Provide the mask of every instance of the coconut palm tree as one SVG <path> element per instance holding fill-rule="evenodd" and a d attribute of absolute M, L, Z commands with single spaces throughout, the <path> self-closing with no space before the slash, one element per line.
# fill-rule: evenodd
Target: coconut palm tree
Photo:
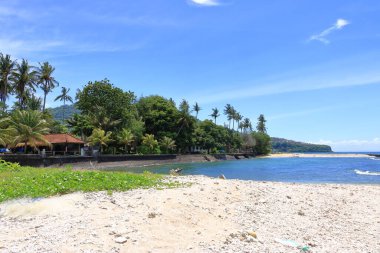
<path fill-rule="evenodd" d="M 232 113 L 233 107 L 229 104 L 227 104 L 224 109 L 224 114 L 226 115 L 229 122 L 229 127 L 227 128 L 231 129 L 230 128 L 232 117 Z"/>
<path fill-rule="evenodd" d="M 217 108 L 212 108 L 212 114 L 208 116 L 212 116 L 210 117 L 214 118 L 214 122 L 216 125 L 216 121 L 217 117 L 219 117 L 220 116 L 219 111 Z"/>
<path fill-rule="evenodd" d="M 150 153 L 153 153 L 154 151 L 158 146 L 158 142 L 153 134 L 144 134 L 146 135 L 142 137 L 142 144 L 146 146 L 149 150 Z"/>
<path fill-rule="evenodd" d="M 131 131 L 131 130 L 124 128 L 123 128 L 120 133 L 118 137 L 120 143 L 123 144 L 124 144 L 125 152 L 131 153 L 130 152 L 130 148 L 134 141 L 135 141 L 135 137 Z"/>
<path fill-rule="evenodd" d="M 42 111 L 45 112 L 46 98 L 48 93 L 49 93 L 57 86 L 59 86 L 59 84 L 52 75 L 55 70 L 56 69 L 47 62 L 43 62 L 45 63 L 40 64 L 40 65 L 37 71 L 38 81 L 39 84 L 44 93 Z"/>
<path fill-rule="evenodd" d="M 169 137 L 165 137 L 167 136 L 163 137 L 163 138 L 160 143 L 160 147 L 166 152 L 164 153 L 168 153 L 176 148 L 175 141 Z"/>
<path fill-rule="evenodd" d="M 199 111 L 201 110 L 201 108 L 198 104 L 197 101 L 193 107 L 193 109 L 196 113 L 196 119 L 197 119 Z"/>
<path fill-rule="evenodd" d="M 89 140 L 89 144 L 92 146 L 98 146 L 99 144 L 100 149 L 100 153 L 102 153 L 103 149 L 103 148 L 101 147 L 109 145 L 107 144 L 113 140 L 111 138 L 112 132 L 107 132 L 107 134 L 104 130 L 97 128 L 95 129 L 94 129 L 91 135 L 88 140 Z"/>
<path fill-rule="evenodd" d="M 263 114 L 260 114 L 259 118 L 258 116 L 258 120 L 257 127 L 256 128 L 258 132 L 265 133 L 267 132 L 266 125 L 265 127 L 266 120 Z"/>
<path fill-rule="evenodd" d="M 72 97 L 67 94 L 70 92 L 70 88 L 62 87 L 61 93 L 60 95 L 56 97 L 54 101 L 58 101 L 57 100 L 63 101 L 62 119 L 62 122 L 64 122 L 64 118 L 65 110 L 66 101 L 73 103 Z"/>
<path fill-rule="evenodd" d="M 245 131 L 246 133 L 248 128 L 251 132 L 252 129 L 252 125 L 251 122 L 249 118 L 245 118 L 243 122 L 244 129 L 244 133 Z"/>
<path fill-rule="evenodd" d="M 237 129 L 239 129 L 240 123 L 240 122 L 243 118 L 243 116 L 238 112 L 236 112 L 234 120 L 235 119 L 237 123 Z"/>
<path fill-rule="evenodd" d="M 0 100 L 4 105 L 4 110 L 5 108 L 6 101 L 10 92 L 11 86 L 11 84 L 9 79 L 13 71 L 15 66 L 15 62 L 11 60 L 10 55 L 4 55 L 0 53 Z"/>
<path fill-rule="evenodd" d="M 28 95 L 31 91 L 35 92 L 36 74 L 38 73 L 32 68 L 34 67 L 30 66 L 27 60 L 23 59 L 20 65 L 18 62 L 10 78 L 13 84 L 13 91 L 16 96 L 18 99 L 18 103 L 21 109 L 25 109 L 25 106 Z"/>
<path fill-rule="evenodd" d="M 49 133 L 49 129 L 48 124 L 43 118 L 41 112 L 37 111 L 27 110 L 16 110 L 5 120 L 9 126 L 9 131 L 12 133 L 10 138 L 12 145 L 16 145 L 22 143 L 24 144 L 24 150 L 26 154 L 28 145 L 35 148 L 38 143 L 42 143 L 49 146 L 51 144 L 45 139 L 44 134 Z"/>

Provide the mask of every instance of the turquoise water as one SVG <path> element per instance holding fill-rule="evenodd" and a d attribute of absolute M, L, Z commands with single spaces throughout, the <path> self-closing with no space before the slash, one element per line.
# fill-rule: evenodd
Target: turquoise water
<path fill-rule="evenodd" d="M 198 163 L 166 165 L 161 166 L 137 168 L 137 169 L 118 168 L 117 170 L 122 170 L 138 172 L 149 171 L 155 173 L 167 174 L 172 168 L 182 168 L 182 175 L 204 175 L 214 177 L 224 174 L 229 179 L 255 180 L 264 181 L 298 182 L 317 183 L 353 183 L 380 184 L 380 159 L 370 158 L 264 158 L 260 159 L 241 160 L 233 161 L 227 161 L 211 163 Z"/>

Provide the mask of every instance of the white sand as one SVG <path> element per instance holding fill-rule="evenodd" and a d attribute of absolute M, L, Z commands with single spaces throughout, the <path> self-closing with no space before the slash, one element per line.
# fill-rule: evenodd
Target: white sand
<path fill-rule="evenodd" d="M 366 154 L 347 154 L 327 153 L 319 153 L 315 154 L 311 153 L 280 153 L 276 154 L 271 154 L 267 156 L 262 156 L 264 157 L 277 158 L 288 158 L 292 157 L 311 158 L 367 158 L 372 157 Z"/>
<path fill-rule="evenodd" d="M 73 194 L 32 202 L 26 200 L 0 204 L 0 252 L 299 252 L 299 249 L 279 243 L 277 239 L 286 239 L 293 240 L 303 246 L 310 245 L 310 252 L 380 252 L 380 185 L 295 184 L 214 179 L 197 176 L 186 176 L 176 180 L 195 183 L 190 187 L 160 190 L 135 190 L 127 192 L 115 193 L 111 196 L 103 192 L 99 193 Z M 251 232 L 256 232 L 257 238 L 253 237 Z"/>

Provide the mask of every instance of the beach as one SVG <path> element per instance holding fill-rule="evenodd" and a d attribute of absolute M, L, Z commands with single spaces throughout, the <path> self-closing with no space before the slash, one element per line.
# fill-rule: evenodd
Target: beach
<path fill-rule="evenodd" d="M 274 154 L 270 154 L 266 156 L 261 156 L 263 157 L 276 158 L 294 158 L 298 157 L 303 158 L 367 158 L 371 157 L 371 156 L 367 154 L 353 153 L 278 153 Z"/>
<path fill-rule="evenodd" d="M 305 184 L 215 179 L 203 176 L 168 177 L 168 180 L 182 182 L 183 186 L 172 189 L 143 189 L 121 192 L 76 193 L 44 199 L 12 201 L 0 204 L 0 252 L 300 252 L 297 246 L 311 252 L 380 252 L 380 246 L 380 185 L 328 184 Z"/>

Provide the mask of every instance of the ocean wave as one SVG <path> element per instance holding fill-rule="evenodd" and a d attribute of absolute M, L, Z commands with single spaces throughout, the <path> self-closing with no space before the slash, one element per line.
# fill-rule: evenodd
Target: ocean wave
<path fill-rule="evenodd" d="M 380 160 L 379 158 L 372 157 L 369 159 L 374 160 Z"/>
<path fill-rule="evenodd" d="M 376 172 L 364 171 L 356 169 L 354 170 L 356 174 L 361 175 L 365 175 L 376 176 L 380 176 L 380 172 Z"/>

